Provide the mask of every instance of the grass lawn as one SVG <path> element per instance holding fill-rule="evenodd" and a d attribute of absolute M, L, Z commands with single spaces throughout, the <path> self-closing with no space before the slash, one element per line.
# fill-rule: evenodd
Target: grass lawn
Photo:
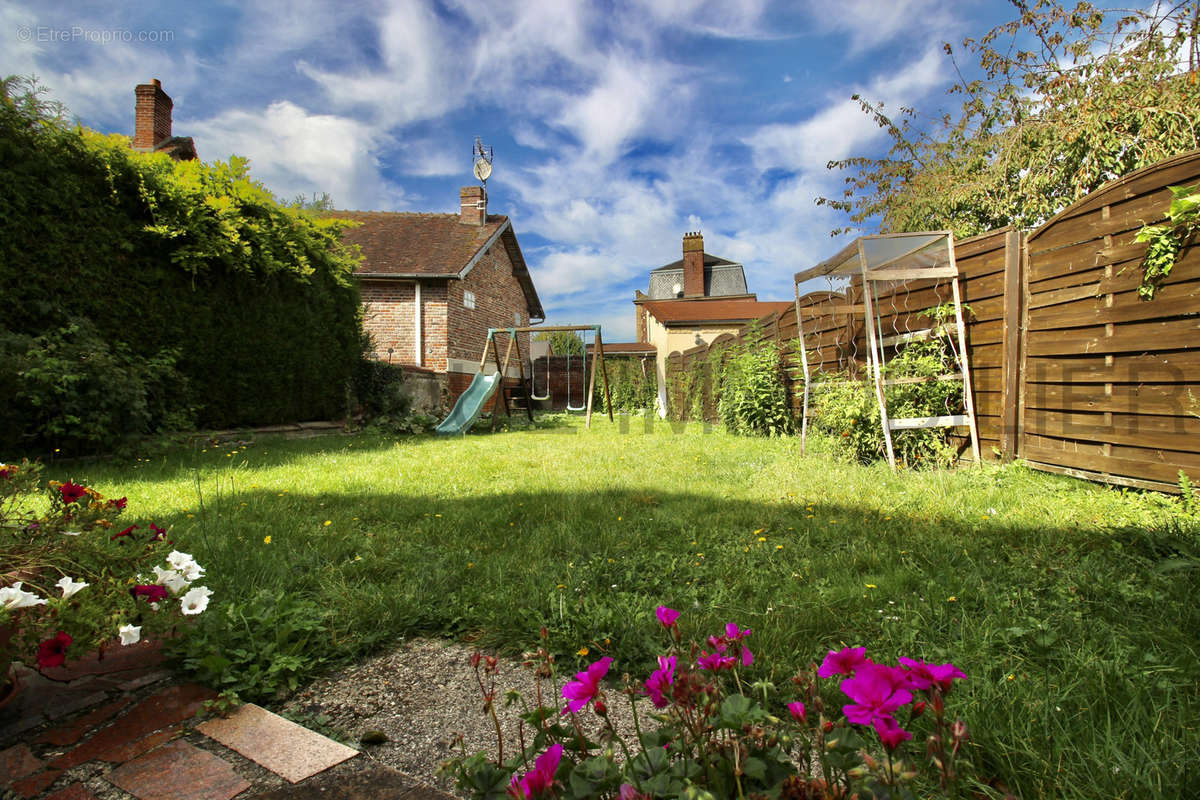
<path fill-rule="evenodd" d="M 387 646 L 402 634 L 445 634 L 513 651 L 534 646 L 544 624 L 566 668 L 605 653 L 617 658 L 614 671 L 648 675 L 658 634 L 652 609 L 663 603 L 684 611 L 685 630 L 704 635 L 731 620 L 754 630 L 755 673 L 786 692 L 794 669 L 841 645 L 865 645 L 878 661 L 905 655 L 956 662 L 970 676 L 951 702 L 972 728 L 972 757 L 983 776 L 1000 776 L 1021 798 L 1194 797 L 1200 741 L 1200 619 L 1196 530 L 1166 498 L 1122 492 L 1011 466 L 949 472 L 897 474 L 800 453 L 798 440 L 741 439 L 717 431 L 596 422 L 591 432 L 561 418 L 547 427 L 455 438 L 339 436 L 294 441 L 264 437 L 245 445 L 199 445 L 133 463 L 49 467 L 46 476 L 85 481 L 107 495 L 129 496 L 129 518 L 171 525 L 171 539 L 207 567 L 214 600 L 192 641 L 204 651 L 220 651 L 262 687 Z"/>

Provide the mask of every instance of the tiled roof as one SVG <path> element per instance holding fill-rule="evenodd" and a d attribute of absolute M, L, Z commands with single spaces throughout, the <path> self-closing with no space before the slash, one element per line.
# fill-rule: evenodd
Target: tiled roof
<path fill-rule="evenodd" d="M 329 211 L 327 216 L 362 223 L 343 232 L 343 242 L 359 245 L 365 258 L 355 274 L 365 277 L 398 278 L 463 278 L 490 244 L 498 242 L 504 246 L 514 267 L 514 275 L 522 286 L 530 318 L 544 318 L 544 312 L 508 217 L 503 215 L 488 215 L 485 224 L 478 226 L 461 223 L 459 214 L 359 211 Z"/>
<path fill-rule="evenodd" d="M 638 354 L 652 354 L 656 353 L 656 345 L 642 342 L 614 343 L 606 343 L 602 344 L 605 355 Z M 594 347 L 589 343 L 587 349 L 589 353 Z"/>
<path fill-rule="evenodd" d="M 364 258 L 358 273 L 377 275 L 459 277 L 478 252 L 509 219 L 502 215 L 489 215 L 484 225 L 477 226 L 460 223 L 458 214 L 342 211 L 333 211 L 328 216 L 360 222 L 360 226 L 346 230 L 343 235 L 344 242 L 361 246 Z"/>
<path fill-rule="evenodd" d="M 668 325 L 698 322 L 710 323 L 721 322 L 744 322 L 760 318 L 770 313 L 786 311 L 792 307 L 792 303 L 787 301 L 773 302 L 762 302 L 755 300 L 723 300 L 694 299 L 682 300 L 649 301 L 644 303 L 644 308 L 661 322 Z"/>

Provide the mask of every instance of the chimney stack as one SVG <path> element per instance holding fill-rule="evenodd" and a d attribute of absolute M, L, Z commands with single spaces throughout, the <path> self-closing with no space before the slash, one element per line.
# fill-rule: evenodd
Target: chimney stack
<path fill-rule="evenodd" d="M 705 293 L 704 270 L 704 251 L 703 238 L 701 232 L 693 232 L 684 234 L 683 241 L 683 289 L 684 297 L 703 297 Z"/>
<path fill-rule="evenodd" d="M 155 147 L 172 136 L 172 99 L 163 91 L 159 79 L 153 79 L 150 83 L 136 86 L 135 91 L 136 99 L 135 132 L 132 144 L 134 150 L 145 152 L 153 151 Z"/>
<path fill-rule="evenodd" d="M 469 225 L 480 226 L 486 222 L 487 216 L 487 192 L 482 186 L 463 186 L 460 191 L 460 223 Z"/>

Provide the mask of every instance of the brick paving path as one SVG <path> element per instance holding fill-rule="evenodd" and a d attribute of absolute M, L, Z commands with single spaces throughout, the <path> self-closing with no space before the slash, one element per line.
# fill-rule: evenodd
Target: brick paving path
<path fill-rule="evenodd" d="M 156 646 L 147 644 L 109 650 L 102 659 L 94 656 L 44 675 L 18 667 L 22 688 L 13 701 L 0 710 L 0 798 L 16 800 L 312 800 L 453 800 L 448 794 L 424 786 L 398 771 L 373 763 L 355 750 L 253 705 L 245 705 L 226 718 L 201 719 L 195 715 L 216 693 L 200 685 L 178 682 L 162 666 L 162 658 Z"/>

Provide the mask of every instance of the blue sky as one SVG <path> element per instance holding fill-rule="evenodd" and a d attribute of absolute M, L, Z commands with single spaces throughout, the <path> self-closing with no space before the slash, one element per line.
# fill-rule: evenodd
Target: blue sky
<path fill-rule="evenodd" d="M 174 133 L 193 137 L 203 160 L 249 156 L 253 175 L 279 196 L 328 191 L 339 208 L 457 212 L 459 186 L 471 184 L 471 146 L 476 135 L 495 148 L 494 174 L 488 182 L 490 212 L 510 215 L 551 323 L 602 323 L 607 341 L 632 339 L 634 289 L 646 289 L 648 270 L 680 258 L 682 233 L 701 229 L 707 252 L 744 263 L 749 287 L 763 300 L 790 299 L 792 274 L 833 254 L 841 244 L 827 233 L 843 221 L 813 198 L 840 191 L 841 176 L 825 169 L 828 159 L 879 153 L 887 140 L 849 98 L 857 91 L 894 109 L 907 104 L 931 112 L 952 107 L 953 68 L 941 43 L 983 33 L 1012 13 L 1001 0 L 793 0 L 631 0 L 614 3 L 385 0 L 371 3 L 285 0 L 232 4 L 167 1 L 102 9 L 52 2 L 0 2 L 0 72 L 36 75 L 87 127 L 132 134 L 135 85 L 158 77 L 174 101 Z"/>

